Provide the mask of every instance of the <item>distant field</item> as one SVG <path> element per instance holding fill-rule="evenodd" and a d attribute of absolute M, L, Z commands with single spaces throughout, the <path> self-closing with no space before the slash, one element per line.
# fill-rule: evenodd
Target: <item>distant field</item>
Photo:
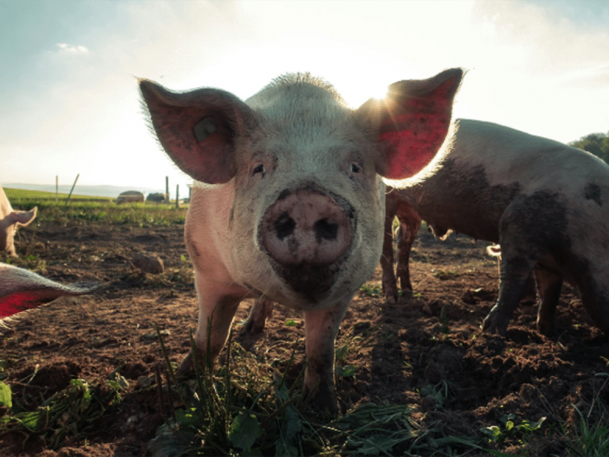
<path fill-rule="evenodd" d="M 3 188 L 8 198 L 14 206 L 16 200 L 55 200 L 57 195 L 53 192 L 49 192 L 30 190 Z M 103 197 L 85 196 L 73 194 L 70 199 L 72 201 L 78 200 L 83 201 L 93 201 L 97 200 L 102 201 L 111 201 L 111 199 L 107 197 Z M 69 194 L 63 193 L 58 193 L 57 198 L 61 201 L 65 201 Z"/>
<path fill-rule="evenodd" d="M 67 225 L 80 225 L 93 223 L 126 224 L 143 227 L 157 225 L 163 225 L 184 224 L 187 208 L 186 204 L 176 209 L 174 202 L 170 205 L 154 203 L 132 203 L 117 205 L 115 200 L 105 197 L 96 197 L 76 195 L 72 195 L 68 204 L 66 205 L 68 194 L 62 193 L 58 194 L 58 201 L 56 201 L 55 193 L 50 192 L 3 188 L 14 209 L 27 210 L 38 206 L 37 222 L 54 222 Z"/>

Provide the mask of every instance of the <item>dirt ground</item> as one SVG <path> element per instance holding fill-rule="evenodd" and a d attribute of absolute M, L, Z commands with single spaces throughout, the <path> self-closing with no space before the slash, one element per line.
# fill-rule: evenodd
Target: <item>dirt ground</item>
<path fill-rule="evenodd" d="M 416 418 L 431 427 L 438 427 L 447 435 L 469 436 L 477 434 L 482 427 L 501 426 L 509 417 L 515 424 L 547 418 L 529 449 L 530 455 L 565 455 L 565 446 L 551 432 L 579 421 L 579 412 L 593 416 L 596 398 L 609 405 L 607 377 L 595 375 L 609 372 L 609 341 L 591 322 L 574 290 L 565 285 L 557 315 L 558 337 L 548 340 L 535 331 L 536 305 L 523 302 L 515 314 L 505 338 L 483 334 L 479 326 L 496 298 L 498 287 L 497 262 L 485 254 L 486 244 L 455 234 L 442 243 L 424 231 L 414 244 L 411 269 L 416 297 L 388 307 L 380 294 L 380 269 L 352 303 L 341 329 L 337 346 L 371 328 L 376 338 L 348 354 L 346 362 L 357 367 L 356 375 L 336 379 L 342 412 L 362 402 L 416 405 Z M 84 440 L 67 440 L 65 447 L 54 452 L 33 437 L 23 444 L 24 436 L 16 434 L 0 436 L 0 456 L 145 456 L 147 444 L 163 421 L 156 390 L 145 383 L 155 375 L 155 368 L 163 362 L 153 323 L 162 328 L 172 361 L 180 362 L 189 349 L 189 331 L 196 328 L 197 305 L 191 269 L 183 242 L 182 226 L 144 228 L 114 225 L 61 226 L 45 222 L 21 237 L 22 243 L 34 234 L 37 242 L 34 253 L 46 262 L 45 275 L 62 283 L 95 280 L 105 282 L 107 287 L 93 295 L 74 299 L 61 299 L 12 321 L 0 337 L 0 358 L 5 360 L 6 382 L 22 404 L 36 406 L 44 399 L 69 385 L 70 379 L 83 378 L 91 382 L 104 379 L 116 368 L 129 382 L 119 408 L 106 414 L 96 426 L 98 432 Z M 264 335 L 251 346 L 252 352 L 269 357 L 286 357 L 296 338 L 304 342 L 302 317 L 295 312 L 277 305 Z M 160 275 L 142 274 L 130 263 L 138 252 L 161 256 L 167 269 Z M 234 324 L 245 319 L 250 305 L 242 304 Z M 503 452 L 518 450 L 518 442 L 507 440 Z M 297 358 L 302 365 L 304 343 L 298 349 Z M 300 323 L 295 326 L 285 326 L 288 318 Z"/>

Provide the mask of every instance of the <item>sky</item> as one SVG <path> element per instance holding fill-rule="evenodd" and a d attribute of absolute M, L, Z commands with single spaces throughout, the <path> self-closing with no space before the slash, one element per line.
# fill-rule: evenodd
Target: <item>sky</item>
<path fill-rule="evenodd" d="M 164 189 L 166 175 L 172 188 L 185 186 L 192 181 L 169 160 L 148 129 L 141 107 L 137 85 L 138 76 L 156 81 L 173 90 L 185 90 L 204 86 L 222 88 L 245 100 L 281 74 L 305 70 L 332 83 L 354 109 L 371 97 L 381 97 L 390 83 L 405 79 L 428 78 L 449 67 L 463 67 L 467 72 L 455 103 L 454 116 L 489 121 L 567 143 L 593 132 L 609 133 L 609 2 L 602 0 L 368 0 L 269 0 L 0 0 L 0 183 L 54 184 L 57 175 L 61 184 L 70 184 L 79 173 L 79 185 L 110 185 Z"/>

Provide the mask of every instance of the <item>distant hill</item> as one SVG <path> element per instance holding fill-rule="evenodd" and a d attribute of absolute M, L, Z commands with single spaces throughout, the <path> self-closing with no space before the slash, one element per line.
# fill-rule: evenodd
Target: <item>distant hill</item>
<path fill-rule="evenodd" d="M 73 193 L 77 195 L 116 198 L 122 192 L 130 190 L 134 190 L 142 192 L 146 195 L 150 193 L 159 192 L 163 193 L 164 189 L 159 188 L 137 187 L 109 186 L 95 186 L 79 185 L 77 184 L 74 189 Z M 2 187 L 17 189 L 42 191 L 55 193 L 56 189 L 55 185 L 45 185 L 16 183 L 2 183 Z M 70 192 L 72 185 L 59 185 L 59 192 L 67 194 Z"/>

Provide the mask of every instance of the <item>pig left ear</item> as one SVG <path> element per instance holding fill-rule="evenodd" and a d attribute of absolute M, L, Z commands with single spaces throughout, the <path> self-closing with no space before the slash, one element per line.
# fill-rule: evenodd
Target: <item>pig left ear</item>
<path fill-rule="evenodd" d="M 98 283 L 87 283 L 68 285 L 63 285 L 45 278 L 30 271 L 5 264 L 0 264 L 0 325 L 3 319 L 23 311 L 35 308 L 63 296 L 77 296 L 93 292 L 102 286 Z"/>
<path fill-rule="evenodd" d="M 463 69 L 456 68 L 442 72 L 434 77 L 424 80 L 405 80 L 390 85 L 386 98 L 382 100 L 371 99 L 358 109 L 357 114 L 361 120 L 376 132 L 380 148 L 376 164 L 377 172 L 385 178 L 399 180 L 414 176 L 432 161 L 445 139 L 450 126 L 453 101 L 463 76 Z"/>

